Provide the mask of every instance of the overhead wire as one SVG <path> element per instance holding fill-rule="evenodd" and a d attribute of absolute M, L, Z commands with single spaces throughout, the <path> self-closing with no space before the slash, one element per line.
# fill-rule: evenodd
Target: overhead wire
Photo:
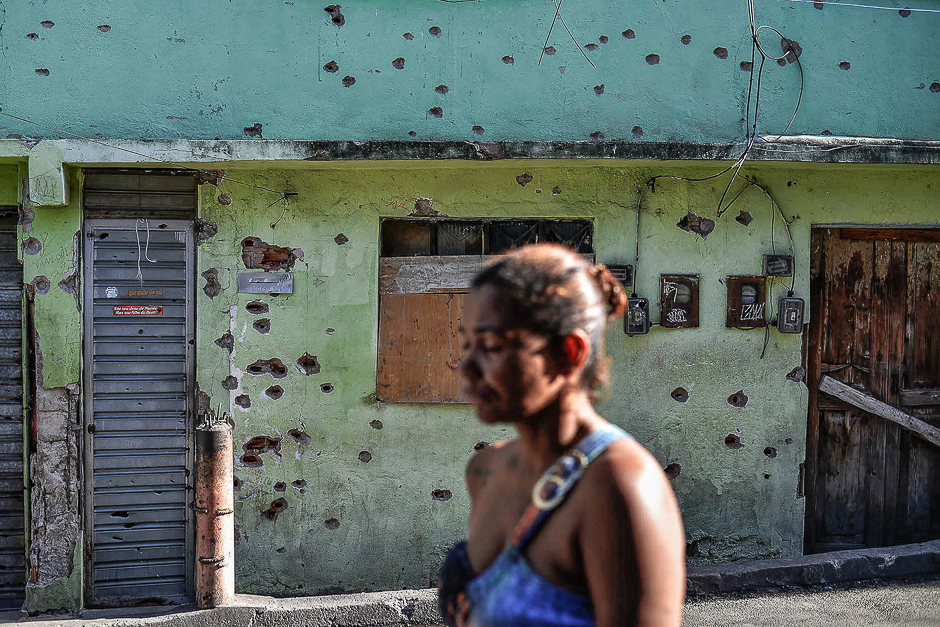
<path fill-rule="evenodd" d="M 897 7 L 890 7 L 875 5 L 868 5 L 843 2 L 837 2 L 817 0 L 780 0 L 785 2 L 802 3 L 809 3 L 823 5 L 832 5 L 846 7 L 871 9 L 875 10 L 904 11 L 908 11 L 912 13 L 940 13 L 940 9 L 913 8 L 907 7 L 900 9 Z"/>

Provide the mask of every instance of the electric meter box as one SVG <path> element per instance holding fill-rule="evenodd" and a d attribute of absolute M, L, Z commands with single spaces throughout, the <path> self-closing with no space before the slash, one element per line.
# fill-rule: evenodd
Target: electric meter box
<path fill-rule="evenodd" d="M 727 304 L 726 327 L 747 329 L 766 326 L 765 309 L 765 293 L 766 281 L 763 276 L 728 276 L 726 280 L 727 292 Z"/>
<path fill-rule="evenodd" d="M 766 253 L 763 257 L 763 272 L 764 276 L 773 277 L 793 277 L 793 257 L 789 255 L 767 255 Z"/>
<path fill-rule="evenodd" d="M 665 328 L 697 328 L 699 324 L 699 275 L 662 274 L 660 279 L 661 318 L 660 325 Z"/>
<path fill-rule="evenodd" d="M 779 332 L 792 334 L 801 333 L 803 329 L 804 311 L 804 300 L 800 298 L 790 297 L 781 297 L 779 301 L 777 320 L 777 328 Z"/>
<path fill-rule="evenodd" d="M 645 298 L 629 298 L 626 312 L 624 318 L 624 332 L 629 336 L 645 334 L 649 333 L 650 329 L 650 322 L 649 301 Z"/>

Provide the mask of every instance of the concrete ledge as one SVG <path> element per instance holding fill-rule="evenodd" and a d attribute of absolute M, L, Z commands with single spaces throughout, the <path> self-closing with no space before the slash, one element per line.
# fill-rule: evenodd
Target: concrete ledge
<path fill-rule="evenodd" d="M 688 568 L 687 594 L 688 598 L 765 588 L 778 588 L 790 586 L 807 586 L 842 583 L 871 579 L 940 575 L 940 540 L 930 542 L 882 548 L 844 551 L 790 558 L 732 563 L 713 566 Z"/>

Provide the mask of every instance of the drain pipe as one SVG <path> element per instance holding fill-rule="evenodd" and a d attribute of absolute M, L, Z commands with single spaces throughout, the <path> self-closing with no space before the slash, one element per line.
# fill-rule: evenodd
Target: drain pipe
<path fill-rule="evenodd" d="M 235 574 L 234 563 L 234 538 L 233 441 L 233 423 L 221 411 L 216 415 L 209 409 L 196 429 L 196 474 L 195 497 L 196 529 L 196 588 L 197 604 L 200 609 L 207 609 L 230 603 L 234 595 Z"/>

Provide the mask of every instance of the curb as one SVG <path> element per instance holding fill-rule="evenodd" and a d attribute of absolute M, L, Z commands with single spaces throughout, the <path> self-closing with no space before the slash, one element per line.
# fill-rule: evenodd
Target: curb
<path fill-rule="evenodd" d="M 797 557 L 723 564 L 714 566 L 688 568 L 687 598 L 692 599 L 703 596 L 766 588 L 780 588 L 788 586 L 807 586 L 843 583 L 872 579 L 940 575 L 940 540 L 922 543 L 880 548 L 842 551 Z"/>

